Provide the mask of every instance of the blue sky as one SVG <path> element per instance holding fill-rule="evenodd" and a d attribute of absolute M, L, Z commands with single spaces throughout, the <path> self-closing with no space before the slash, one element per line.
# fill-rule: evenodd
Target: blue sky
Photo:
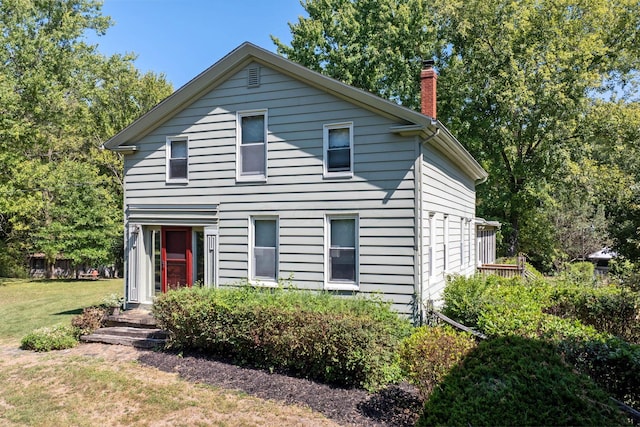
<path fill-rule="evenodd" d="M 90 43 L 99 45 L 99 51 L 106 55 L 117 53 L 134 53 L 138 55 L 136 67 L 144 72 L 164 73 L 176 90 L 246 40 L 271 51 L 275 51 L 275 46 L 269 36 L 273 35 L 288 44 L 291 38 L 288 22 L 297 22 L 299 16 L 307 16 L 298 0 L 104 0 L 101 14 L 112 17 L 114 24 L 104 36 L 98 37 L 92 34 L 87 38 Z"/>

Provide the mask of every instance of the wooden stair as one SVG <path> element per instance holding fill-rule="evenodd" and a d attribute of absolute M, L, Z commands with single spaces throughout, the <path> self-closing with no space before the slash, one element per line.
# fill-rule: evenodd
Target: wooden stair
<path fill-rule="evenodd" d="M 98 329 L 89 335 L 82 336 L 80 341 L 87 342 L 111 344 L 131 346 L 144 349 L 163 348 L 166 342 L 167 333 L 157 327 L 155 320 L 149 311 L 141 309 L 136 309 L 109 316 L 107 316 L 106 326 Z"/>

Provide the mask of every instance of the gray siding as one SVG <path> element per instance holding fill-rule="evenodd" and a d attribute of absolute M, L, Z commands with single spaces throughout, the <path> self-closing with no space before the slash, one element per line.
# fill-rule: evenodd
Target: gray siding
<path fill-rule="evenodd" d="M 423 230 L 421 235 L 422 243 L 422 265 L 423 299 L 440 302 L 447 274 L 472 274 L 475 270 L 475 187 L 474 181 L 464 174 L 450 161 L 430 146 L 422 146 L 422 213 Z"/>
<path fill-rule="evenodd" d="M 126 204 L 200 203 L 219 205 L 219 229 L 219 283 L 228 285 L 247 278 L 249 218 L 253 215 L 277 215 L 279 219 L 279 276 L 285 279 L 292 275 L 294 284 L 301 288 L 321 289 L 324 283 L 325 253 L 324 219 L 326 214 L 351 213 L 359 215 L 360 292 L 385 294 L 401 312 L 410 313 L 415 289 L 415 200 L 414 165 L 416 157 L 416 139 L 390 134 L 389 127 L 401 124 L 348 103 L 287 76 L 261 67 L 261 86 L 251 89 L 246 87 L 246 68 L 176 115 L 136 143 L 139 151 L 125 158 Z M 268 179 L 266 183 L 236 183 L 236 111 L 268 108 Z M 354 137 L 354 176 L 350 179 L 323 179 L 323 124 L 353 121 Z M 189 184 L 170 184 L 165 182 L 165 138 L 179 135 L 189 136 Z"/>

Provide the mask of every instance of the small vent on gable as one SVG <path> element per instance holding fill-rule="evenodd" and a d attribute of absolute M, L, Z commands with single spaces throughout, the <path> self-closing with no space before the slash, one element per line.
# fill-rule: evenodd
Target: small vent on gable
<path fill-rule="evenodd" d="M 249 88 L 256 87 L 260 86 L 260 67 L 256 66 L 253 66 L 248 69 L 247 85 Z"/>

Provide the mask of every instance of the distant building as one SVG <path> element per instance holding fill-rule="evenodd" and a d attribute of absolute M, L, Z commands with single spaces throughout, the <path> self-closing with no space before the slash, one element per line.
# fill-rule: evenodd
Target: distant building
<path fill-rule="evenodd" d="M 609 263 L 613 258 L 617 257 L 617 253 L 609 248 L 606 247 L 589 255 L 588 255 L 587 259 L 592 262 L 595 266 L 595 271 L 596 275 L 605 276 L 608 274 L 609 267 Z"/>

